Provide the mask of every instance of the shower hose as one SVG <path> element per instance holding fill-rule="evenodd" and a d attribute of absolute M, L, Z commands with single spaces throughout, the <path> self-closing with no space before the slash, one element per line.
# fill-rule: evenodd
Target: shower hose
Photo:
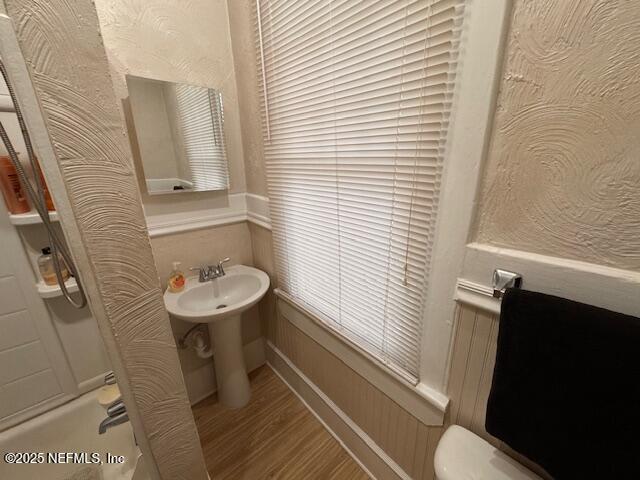
<path fill-rule="evenodd" d="M 41 218 L 46 229 L 50 245 L 55 274 L 64 298 L 74 307 L 80 309 L 86 305 L 87 301 L 83 287 L 68 249 L 53 225 L 47 208 L 42 180 L 39 174 L 41 171 L 34 153 L 30 137 L 4 64 L 0 58 L 0 70 L 6 84 L 15 109 L 15 113 L 22 133 L 34 179 L 35 187 L 28 177 L 22 164 L 1 121 L 0 122 L 0 135 L 12 162 L 32 204 Z M 60 256 L 64 262 L 70 274 L 75 277 L 80 297 L 79 301 L 72 298 L 65 284 L 62 274 Z"/>

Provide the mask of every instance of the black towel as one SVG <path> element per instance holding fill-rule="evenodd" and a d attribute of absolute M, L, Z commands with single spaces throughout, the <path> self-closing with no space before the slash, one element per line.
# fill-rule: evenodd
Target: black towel
<path fill-rule="evenodd" d="M 640 319 L 557 297 L 516 289 L 508 289 L 502 301 L 496 361 L 486 416 L 486 430 L 515 450 L 538 464 L 556 479 L 640 479 Z"/>

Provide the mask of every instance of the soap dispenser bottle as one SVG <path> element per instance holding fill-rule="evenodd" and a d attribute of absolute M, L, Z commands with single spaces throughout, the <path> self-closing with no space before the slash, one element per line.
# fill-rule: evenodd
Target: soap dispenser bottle
<path fill-rule="evenodd" d="M 180 269 L 180 262 L 173 262 L 172 266 L 173 268 L 169 278 L 168 285 L 168 290 L 173 293 L 177 293 L 183 290 L 185 286 L 185 277 L 183 273 Z"/>

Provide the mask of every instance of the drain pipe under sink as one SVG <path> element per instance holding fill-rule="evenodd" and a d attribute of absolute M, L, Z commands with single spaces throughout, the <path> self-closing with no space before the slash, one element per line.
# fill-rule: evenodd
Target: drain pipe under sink
<path fill-rule="evenodd" d="M 211 345 L 207 345 L 204 334 L 201 330 L 196 330 L 193 334 L 193 347 L 198 357 L 205 359 L 213 357 L 213 348 Z"/>
<path fill-rule="evenodd" d="M 197 324 L 189 329 L 178 341 L 178 346 L 180 349 L 193 348 L 197 356 L 204 359 L 211 358 L 213 355 L 212 341 L 208 346 L 205 335 L 201 327 L 207 324 Z"/>

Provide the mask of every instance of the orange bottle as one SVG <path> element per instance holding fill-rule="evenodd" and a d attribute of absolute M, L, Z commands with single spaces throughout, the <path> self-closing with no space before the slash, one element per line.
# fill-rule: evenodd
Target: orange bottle
<path fill-rule="evenodd" d="M 15 214 L 26 213 L 30 211 L 30 207 L 26 197 L 24 189 L 20 182 L 17 172 L 9 157 L 5 156 L 0 156 L 0 186 L 5 202 L 10 213 Z"/>

